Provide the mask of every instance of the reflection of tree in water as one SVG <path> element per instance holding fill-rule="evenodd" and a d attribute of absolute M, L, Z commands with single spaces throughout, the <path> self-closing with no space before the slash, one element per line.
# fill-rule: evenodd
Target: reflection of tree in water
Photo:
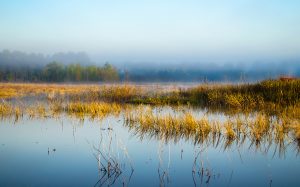
<path fill-rule="evenodd" d="M 100 139 L 98 146 L 91 145 L 94 157 L 95 157 L 98 163 L 98 167 L 99 179 L 94 186 L 109 186 L 113 185 L 117 183 L 121 183 L 120 186 L 128 186 L 132 177 L 134 171 L 133 166 L 131 161 L 127 150 L 121 139 L 118 139 L 116 134 L 111 127 L 106 128 L 101 128 Z"/>

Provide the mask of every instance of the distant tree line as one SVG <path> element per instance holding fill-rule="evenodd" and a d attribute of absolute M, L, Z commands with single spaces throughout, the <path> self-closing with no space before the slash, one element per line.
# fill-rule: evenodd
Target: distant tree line
<path fill-rule="evenodd" d="M 291 73 L 284 71 L 273 72 L 266 70 L 248 70 L 248 71 L 241 69 L 203 69 L 205 70 L 197 69 L 193 70 L 189 69 L 171 69 L 153 70 L 141 69 L 137 70 L 131 70 L 120 72 L 120 80 L 127 80 L 135 82 L 225 82 L 254 82 L 259 80 L 270 79 L 276 79 L 282 75 L 286 75 L 294 77 L 300 77 L 300 70 L 295 69 L 295 73 Z"/>
<path fill-rule="evenodd" d="M 158 67 L 154 67 L 140 66 L 136 65 L 135 67 L 127 65 L 125 70 L 120 72 L 120 80 L 128 80 L 136 82 L 140 81 L 141 82 L 170 82 L 174 81 L 181 82 L 204 82 L 208 81 L 219 82 L 227 81 L 234 82 L 254 82 L 259 80 L 270 79 L 275 79 L 280 76 L 285 75 L 295 77 L 300 77 L 300 60 L 298 61 L 285 62 L 269 63 L 248 63 L 247 66 L 242 64 L 235 64 L 237 65 L 229 64 L 220 65 L 214 64 L 200 64 L 192 66 L 188 64 L 186 65 L 182 65 L 166 67 Z"/>
<path fill-rule="evenodd" d="M 50 55 L 31 53 L 30 54 L 18 51 L 4 50 L 0 52 L 0 81 L 21 82 L 60 82 L 67 81 L 72 82 L 87 81 L 121 81 L 144 82 L 200 82 L 213 81 L 217 82 L 228 81 L 243 81 L 248 82 L 278 77 L 284 75 L 300 77 L 300 59 L 291 60 L 279 62 L 274 62 L 232 63 L 219 64 L 217 63 L 179 63 L 179 64 L 152 62 L 154 63 L 130 62 L 122 64 L 114 62 L 114 67 L 108 63 L 102 66 L 97 65 L 89 59 L 88 55 L 83 52 L 79 52 L 57 53 Z"/>
<path fill-rule="evenodd" d="M 17 66 L 0 66 L 0 81 L 18 82 L 22 81 L 35 82 L 61 82 L 65 81 L 76 82 L 84 81 L 88 82 L 93 81 L 119 81 L 119 75 L 117 69 L 113 66 L 108 63 L 102 66 L 89 65 L 85 66 L 78 64 L 73 64 L 65 65 L 61 63 L 56 62 L 52 62 L 43 67 Z"/>
<path fill-rule="evenodd" d="M 16 65 L 4 65 L 0 63 L 0 81 L 5 82 L 104 82 L 121 81 L 144 82 L 172 82 L 174 81 L 183 82 L 230 81 L 243 81 L 247 82 L 272 78 L 277 78 L 281 75 L 288 75 L 300 77 L 300 68 L 294 68 L 292 73 L 283 70 L 281 71 L 269 71 L 264 69 L 250 70 L 246 71 L 242 69 L 223 69 L 219 68 L 213 69 L 167 69 L 150 69 L 144 68 L 138 69 L 120 70 L 108 63 L 102 66 L 91 65 L 71 64 L 66 65 L 58 62 L 52 62 L 42 66 Z"/>

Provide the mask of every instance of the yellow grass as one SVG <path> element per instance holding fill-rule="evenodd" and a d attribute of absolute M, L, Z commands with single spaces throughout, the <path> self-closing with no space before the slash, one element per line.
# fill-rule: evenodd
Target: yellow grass
<path fill-rule="evenodd" d="M 174 97 L 162 97 L 169 99 L 176 99 L 180 92 L 174 88 L 171 90 L 163 91 L 147 89 L 144 87 L 132 85 L 86 85 L 80 84 L 76 85 L 72 84 L 20 84 L 0 83 L 0 115 L 2 118 L 7 117 L 12 117 L 17 120 L 23 116 L 36 117 L 54 117 L 64 113 L 80 117 L 89 116 L 93 118 L 102 118 L 109 115 L 118 115 L 124 112 L 125 120 L 130 127 L 135 127 L 139 128 L 139 132 L 146 132 L 162 134 L 166 136 L 186 137 L 187 138 L 193 137 L 201 141 L 207 138 L 211 137 L 215 138 L 223 136 L 229 141 L 240 138 L 240 136 L 246 136 L 254 142 L 260 142 L 271 137 L 278 142 L 283 142 L 291 133 L 294 139 L 300 141 L 300 108 L 299 104 L 292 105 L 276 110 L 277 105 L 272 103 L 267 106 L 270 108 L 274 108 L 276 112 L 272 112 L 261 111 L 249 116 L 248 115 L 229 117 L 224 121 L 214 120 L 209 120 L 206 115 L 201 117 L 193 114 L 189 109 L 185 110 L 183 106 L 178 108 L 174 113 L 162 113 L 158 111 L 153 112 L 155 108 L 143 105 L 122 105 L 121 103 L 135 99 L 144 99 L 149 96 L 172 93 Z M 224 102 L 224 105 L 228 105 L 232 108 L 242 108 L 249 105 L 265 104 L 259 96 L 254 97 L 239 93 L 233 95 L 229 92 L 221 97 L 220 94 L 223 88 L 231 90 L 235 86 L 225 85 L 204 85 L 190 92 L 194 95 L 196 100 L 200 103 L 203 95 L 198 93 L 207 92 L 209 104 L 219 104 Z M 34 96 L 34 103 L 29 104 L 9 103 L 10 98 L 20 99 L 25 96 Z M 153 98 L 149 97 L 148 101 L 162 102 L 157 98 Z M 275 114 L 277 119 L 273 120 L 270 114 Z M 220 90 L 214 93 L 214 89 Z"/>
<path fill-rule="evenodd" d="M 217 119 L 209 120 L 206 116 L 198 117 L 190 112 L 186 111 L 173 113 L 158 113 L 148 108 L 149 109 L 136 111 L 135 109 L 126 112 L 125 117 L 126 124 L 131 128 L 135 129 L 140 133 L 146 133 L 162 135 L 165 137 L 173 137 L 176 139 L 179 137 L 183 137 L 190 138 L 191 136 L 202 142 L 206 140 L 213 142 L 215 142 L 216 138 L 223 136 L 227 139 L 226 144 L 230 144 L 234 140 L 238 140 L 242 137 L 248 137 L 248 139 L 253 141 L 256 145 L 264 140 L 269 141 L 273 140 L 278 143 L 284 142 L 285 138 L 293 131 L 296 139 L 300 139 L 300 126 L 297 120 L 291 120 L 288 118 L 282 118 L 275 120 L 271 120 L 270 116 L 260 113 L 249 116 L 244 116 L 244 119 L 240 116 L 233 117 L 229 117 L 223 122 Z"/>

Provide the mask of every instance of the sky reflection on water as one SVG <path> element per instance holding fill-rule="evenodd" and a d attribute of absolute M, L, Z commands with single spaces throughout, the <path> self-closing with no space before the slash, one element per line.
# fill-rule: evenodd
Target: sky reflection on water
<path fill-rule="evenodd" d="M 101 121 L 93 121 L 86 119 L 82 122 L 68 117 L 55 119 L 23 119 L 14 124 L 13 120 L 6 119 L 0 122 L 0 186 L 105 186 L 109 185 L 116 186 L 248 186 L 298 186 L 300 182 L 298 175 L 300 171 L 300 165 L 296 147 L 290 144 L 286 149 L 284 155 L 274 154 L 275 146 L 267 149 L 262 146 L 258 150 L 248 142 L 237 146 L 234 142 L 225 151 L 223 146 L 214 147 L 210 145 L 194 145 L 192 140 L 166 141 L 162 139 L 150 138 L 145 134 L 142 139 L 131 130 L 124 126 L 122 118 L 108 117 Z M 97 148 L 108 157 L 112 157 L 111 163 L 116 162 L 120 170 L 119 174 L 111 172 L 110 176 L 103 170 L 96 157 L 100 155 Z M 105 164 L 103 158 L 101 162 Z"/>

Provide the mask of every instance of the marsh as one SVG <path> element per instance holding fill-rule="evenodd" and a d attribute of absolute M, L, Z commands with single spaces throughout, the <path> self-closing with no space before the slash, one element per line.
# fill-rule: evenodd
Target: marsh
<path fill-rule="evenodd" d="M 1 186 L 142 186 L 283 186 L 297 186 L 300 182 L 297 173 L 300 172 L 299 157 L 300 146 L 299 139 L 300 130 L 299 126 L 298 103 L 286 103 L 286 107 L 279 107 L 271 105 L 269 100 L 267 105 L 256 105 L 241 102 L 239 106 L 223 105 L 211 103 L 211 107 L 204 103 L 181 102 L 183 96 L 194 99 L 193 95 L 188 97 L 186 93 L 193 93 L 200 89 L 202 94 L 208 91 L 214 93 L 223 93 L 224 87 L 227 94 L 229 89 L 233 90 L 237 87 L 243 90 L 244 86 L 236 85 L 211 85 L 207 91 L 203 90 L 207 86 L 199 87 L 192 86 L 183 90 L 182 86 L 156 85 L 141 86 L 137 85 L 80 85 L 2 84 L 2 99 L 0 107 L 1 114 L 0 139 Z M 297 98 L 298 83 L 287 83 L 293 85 L 290 93 Z M 244 111 L 245 105 L 249 109 Z M 229 91 L 233 96 L 235 92 Z M 180 102 L 174 102 L 176 98 Z"/>

